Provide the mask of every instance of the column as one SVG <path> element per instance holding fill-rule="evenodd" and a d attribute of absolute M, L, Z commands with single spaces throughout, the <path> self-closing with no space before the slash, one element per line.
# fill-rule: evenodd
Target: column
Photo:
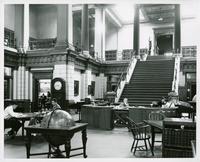
<path fill-rule="evenodd" d="M 14 69 L 13 74 L 13 99 L 17 99 L 18 93 L 17 94 L 18 90 L 17 88 L 18 82 L 17 84 L 18 77 L 17 79 L 18 75 L 17 73 L 18 73 L 16 69 Z"/>
<path fill-rule="evenodd" d="M 73 100 L 74 94 L 74 63 L 72 62 L 68 62 L 68 64 L 60 64 L 54 65 L 53 78 L 58 78 L 56 77 L 64 79 L 66 83 L 66 100 Z"/>
<path fill-rule="evenodd" d="M 23 45 L 25 52 L 28 50 L 29 46 L 29 4 L 26 4 L 25 2 L 24 7 L 24 40 Z"/>
<path fill-rule="evenodd" d="M 137 3 L 134 8 L 135 8 L 134 11 L 134 31 L 133 36 L 134 34 L 133 45 L 133 50 L 135 51 L 135 55 L 139 57 L 139 41 L 140 31 L 139 12 L 139 6 Z"/>
<path fill-rule="evenodd" d="M 57 5 L 57 38 L 56 47 L 54 48 L 60 49 L 68 47 L 68 43 L 72 44 L 73 40 L 73 28 L 72 9 L 72 5 L 68 5 L 60 4 L 61 5 Z"/>
<path fill-rule="evenodd" d="M 15 33 L 16 45 L 17 49 L 19 49 L 23 47 L 23 39 L 24 19 L 23 20 L 24 14 L 24 6 L 20 4 L 16 4 L 15 7 L 15 24 L 14 22 L 15 26 Z"/>
<path fill-rule="evenodd" d="M 91 95 L 88 94 L 88 86 L 91 85 L 91 81 L 92 73 L 91 69 L 86 69 L 85 72 L 85 96 L 91 98 Z"/>
<path fill-rule="evenodd" d="M 81 46 L 83 53 L 85 53 L 89 54 L 89 23 L 88 10 L 88 6 L 89 5 L 85 4 L 84 3 L 82 11 L 81 26 Z"/>
<path fill-rule="evenodd" d="M 101 7 L 99 7 L 95 9 L 95 47 L 94 45 L 95 52 L 97 55 L 97 57 L 103 59 L 101 60 L 105 60 L 105 9 Z"/>
<path fill-rule="evenodd" d="M 180 53 L 181 51 L 181 28 L 180 23 L 181 25 L 180 18 L 181 20 L 180 15 L 180 4 L 176 4 L 175 7 L 175 38 L 174 43 L 175 53 Z"/>

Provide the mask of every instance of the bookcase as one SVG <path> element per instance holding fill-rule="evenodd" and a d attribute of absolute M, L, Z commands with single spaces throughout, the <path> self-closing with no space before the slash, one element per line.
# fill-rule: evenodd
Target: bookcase
<path fill-rule="evenodd" d="M 163 122 L 163 132 L 162 143 L 163 141 L 162 148 L 162 156 L 166 158 L 173 158 L 178 157 L 176 158 L 185 157 L 193 157 L 191 141 L 196 139 L 196 122 L 194 122 L 190 119 L 172 118 L 165 118 Z"/>

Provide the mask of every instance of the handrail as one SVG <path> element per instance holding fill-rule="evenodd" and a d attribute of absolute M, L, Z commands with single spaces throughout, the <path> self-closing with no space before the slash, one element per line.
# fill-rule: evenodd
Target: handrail
<path fill-rule="evenodd" d="M 175 91 L 178 95 L 178 88 L 179 78 L 180 64 L 180 55 L 173 55 L 175 56 L 174 60 L 175 58 L 174 67 L 174 74 L 172 84 L 172 91 Z"/>
<path fill-rule="evenodd" d="M 121 76 L 120 74 L 120 78 L 115 89 L 116 94 L 115 98 L 115 102 L 118 102 L 119 99 L 123 89 L 125 85 L 125 84 L 129 82 L 132 75 L 132 73 L 134 70 L 137 60 L 136 58 L 135 60 L 135 52 L 134 52 L 131 58 L 126 70 L 126 75 L 124 79 L 124 76 L 125 72 L 122 72 Z M 132 72 L 131 70 L 130 72 L 131 68 L 132 66 Z M 132 64 L 133 62 L 133 66 Z M 129 73 L 131 72 L 131 74 Z"/>

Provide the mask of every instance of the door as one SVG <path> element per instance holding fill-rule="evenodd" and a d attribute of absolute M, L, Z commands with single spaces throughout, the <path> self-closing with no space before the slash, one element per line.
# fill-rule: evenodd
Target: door
<path fill-rule="evenodd" d="M 172 52 L 173 45 L 172 47 L 173 39 L 173 35 L 169 34 L 171 35 L 161 35 L 157 37 L 157 41 L 158 53 L 159 55 L 163 55 L 168 52 Z"/>

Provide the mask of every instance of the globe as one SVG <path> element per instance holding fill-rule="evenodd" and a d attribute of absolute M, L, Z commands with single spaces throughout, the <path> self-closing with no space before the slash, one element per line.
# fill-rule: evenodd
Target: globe
<path fill-rule="evenodd" d="M 76 125 L 71 115 L 67 112 L 63 110 L 59 109 L 56 110 L 51 112 L 50 112 L 45 116 L 44 117 L 41 122 L 41 127 L 44 128 L 51 128 L 55 129 L 64 128 L 68 128 Z M 48 142 L 52 145 L 57 147 L 58 146 L 64 144 L 66 142 L 67 138 L 71 138 L 73 137 L 68 137 L 65 135 L 66 136 L 60 135 L 50 135 L 44 134 L 44 136 Z"/>

